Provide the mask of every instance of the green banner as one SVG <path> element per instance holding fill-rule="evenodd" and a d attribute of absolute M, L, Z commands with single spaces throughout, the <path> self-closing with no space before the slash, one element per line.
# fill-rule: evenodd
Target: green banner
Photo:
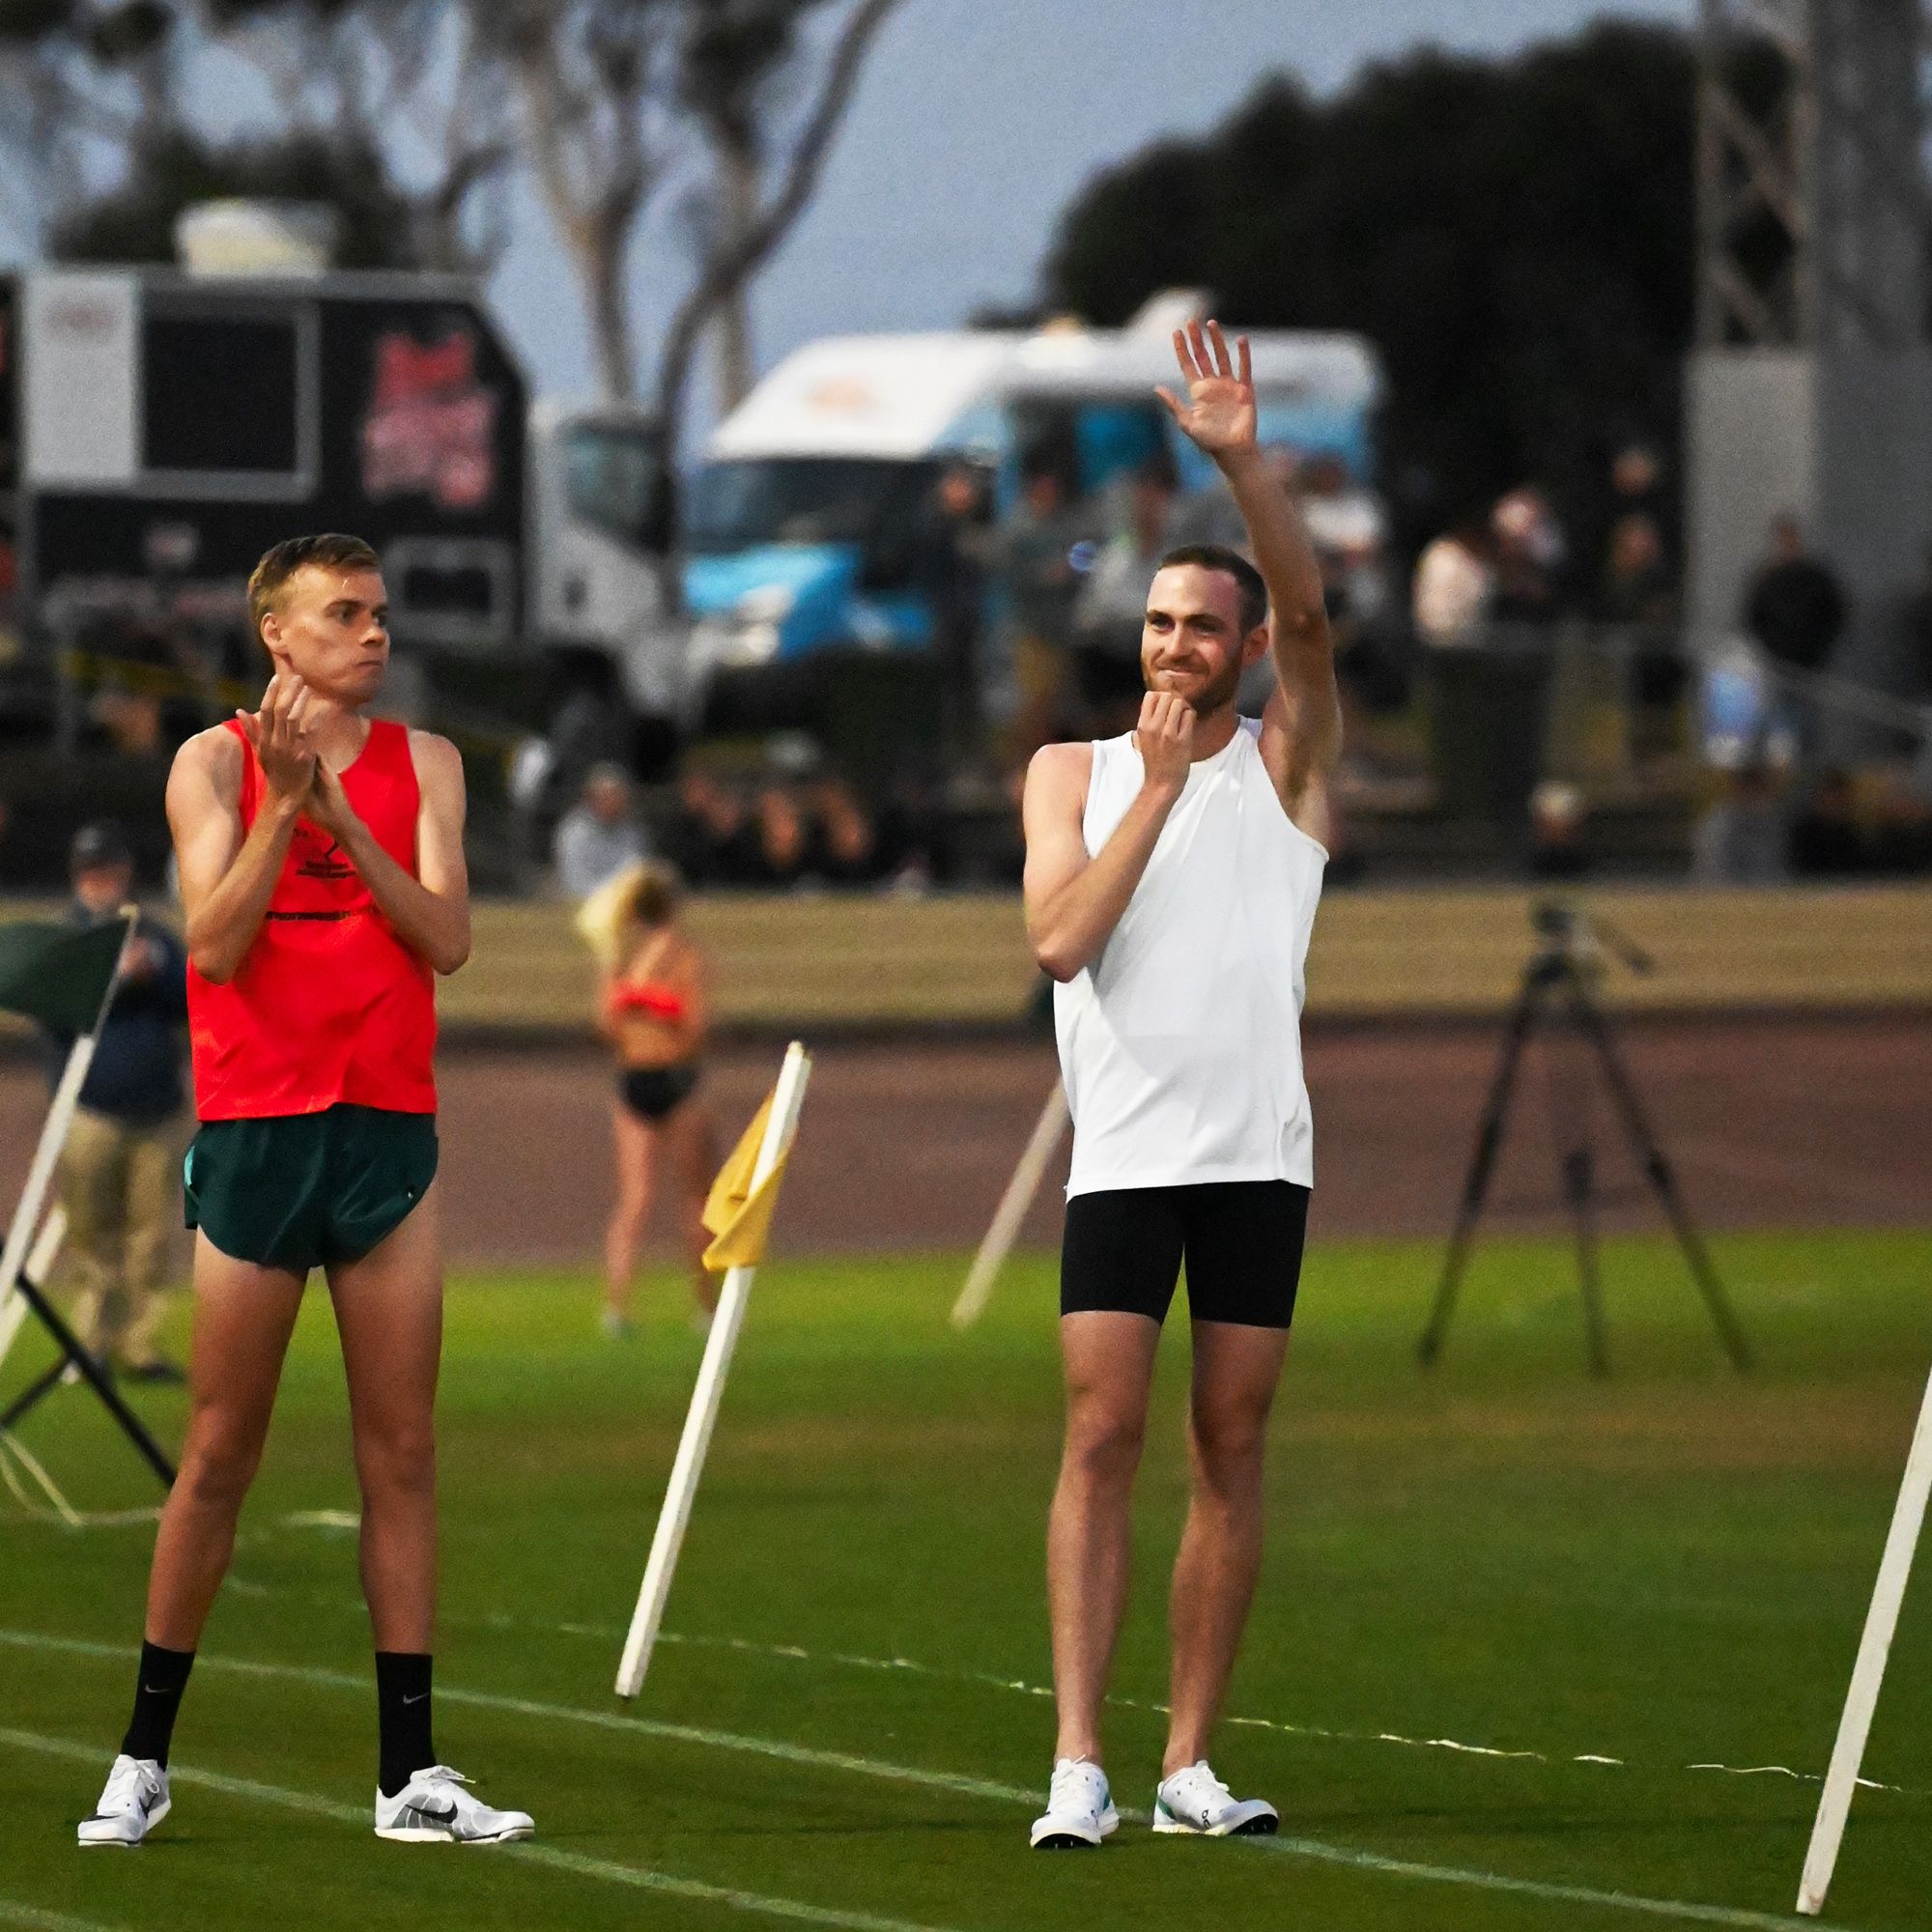
<path fill-rule="evenodd" d="M 127 922 L 117 919 L 89 928 L 46 921 L 24 921 L 0 924 L 0 1009 L 24 1015 L 57 1031 L 79 1035 L 93 1029 L 112 980 L 128 930 Z"/>

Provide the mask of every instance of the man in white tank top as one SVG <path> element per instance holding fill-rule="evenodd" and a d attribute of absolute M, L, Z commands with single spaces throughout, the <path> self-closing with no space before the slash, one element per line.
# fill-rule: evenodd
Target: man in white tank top
<path fill-rule="evenodd" d="M 1194 1351 L 1190 1427 L 1193 1497 L 1172 1580 L 1172 1716 L 1154 1805 L 1154 1830 L 1218 1835 L 1272 1833 L 1274 1806 L 1234 1797 L 1207 1764 L 1209 1744 L 1261 1563 L 1264 1431 L 1288 1344 L 1312 1176 L 1310 1119 L 1298 1046 L 1303 963 L 1326 854 L 1325 784 L 1341 746 L 1339 705 L 1320 570 L 1294 509 L 1260 455 L 1248 345 L 1208 323 L 1175 334 L 1188 399 L 1159 391 L 1180 428 L 1220 467 L 1246 526 L 1256 562 L 1210 545 L 1172 552 L 1151 581 L 1141 646 L 1146 694 L 1136 730 L 1113 741 L 1043 747 L 1027 777 L 1025 901 L 1030 943 L 1055 986 L 1062 1070 L 1075 1129 L 1061 1286 L 1067 1431 L 1047 1542 L 1059 1739 L 1046 1813 L 1032 1828 L 1037 1848 L 1097 1846 L 1118 1823 L 1102 1765 L 1099 1716 L 1127 1589 L 1128 1514 L 1161 1322 L 1185 1260 Z M 1271 651 L 1278 683 L 1257 728 L 1234 708 L 1240 674 Z"/>

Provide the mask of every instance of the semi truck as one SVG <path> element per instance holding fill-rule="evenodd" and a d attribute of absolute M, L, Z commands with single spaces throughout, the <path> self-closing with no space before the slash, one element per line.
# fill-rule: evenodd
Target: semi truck
<path fill-rule="evenodd" d="M 289 534 L 339 528 L 367 537 L 382 556 L 399 651 L 465 668 L 471 692 L 547 665 L 570 679 L 597 679 L 631 720 L 640 766 L 668 756 L 690 714 L 684 626 L 664 596 L 669 540 L 656 429 L 636 410 L 530 402 L 525 378 L 472 281 L 417 272 L 202 273 L 149 267 L 28 269 L 0 274 L 0 631 L 18 656 L 75 648 L 110 658 L 118 639 L 191 636 L 237 674 L 254 675 L 242 586 L 259 554 Z"/>

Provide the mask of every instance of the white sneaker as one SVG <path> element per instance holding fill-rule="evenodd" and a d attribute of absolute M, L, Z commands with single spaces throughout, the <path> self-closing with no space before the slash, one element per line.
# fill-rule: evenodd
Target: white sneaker
<path fill-rule="evenodd" d="M 80 1846 L 108 1845 L 131 1848 L 140 1845 L 149 1832 L 166 1816 L 171 1806 L 168 1774 L 155 1759 L 137 1759 L 124 1753 L 117 1755 L 94 1813 L 80 1822 L 76 1831 Z"/>
<path fill-rule="evenodd" d="M 1151 1830 L 1159 1833 L 1259 1836 L 1275 1834 L 1280 1819 L 1274 1806 L 1262 1800 L 1237 1801 L 1212 1772 L 1206 1759 L 1162 1779 L 1156 1790 Z"/>
<path fill-rule="evenodd" d="M 1031 1827 L 1030 1843 L 1033 1848 L 1053 1850 L 1096 1847 L 1118 1828 L 1119 1820 L 1104 1772 L 1090 1760 L 1062 1758 L 1056 1762 L 1051 1779 L 1047 1809 Z"/>
<path fill-rule="evenodd" d="M 439 1765 L 416 1771 L 402 1791 L 390 1798 L 378 1791 L 375 1804 L 375 1830 L 377 1836 L 393 1841 L 490 1844 L 530 1837 L 534 1829 L 530 1815 L 518 1811 L 502 1811 L 487 1806 L 463 1788 L 470 1781 L 447 1766 Z"/>

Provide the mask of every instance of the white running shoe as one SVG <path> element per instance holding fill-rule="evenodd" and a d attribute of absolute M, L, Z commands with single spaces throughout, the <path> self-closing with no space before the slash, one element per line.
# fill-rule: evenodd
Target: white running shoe
<path fill-rule="evenodd" d="M 1119 1820 L 1104 1772 L 1090 1760 L 1062 1758 L 1056 1762 L 1051 1778 L 1047 1809 L 1031 1827 L 1030 1843 L 1034 1849 L 1063 1850 L 1096 1847 L 1118 1828 Z"/>
<path fill-rule="evenodd" d="M 500 1811 L 486 1805 L 463 1788 L 470 1781 L 447 1766 L 439 1765 L 416 1771 L 402 1791 L 390 1798 L 378 1791 L 375 1804 L 375 1830 L 377 1836 L 393 1841 L 474 1844 L 493 1844 L 529 1837 L 534 1828 L 530 1815 L 518 1811 Z"/>
<path fill-rule="evenodd" d="M 116 1757 L 94 1813 L 79 1822 L 77 1833 L 80 1846 L 108 1845 L 133 1849 L 167 1814 L 171 1806 L 168 1773 L 154 1759 L 137 1759 L 123 1753 Z"/>
<path fill-rule="evenodd" d="M 1279 1816 L 1274 1806 L 1263 1800 L 1236 1801 L 1205 1759 L 1163 1779 L 1156 1788 L 1151 1830 L 1158 1833 L 1258 1836 L 1274 1835 L 1279 1826 Z"/>

